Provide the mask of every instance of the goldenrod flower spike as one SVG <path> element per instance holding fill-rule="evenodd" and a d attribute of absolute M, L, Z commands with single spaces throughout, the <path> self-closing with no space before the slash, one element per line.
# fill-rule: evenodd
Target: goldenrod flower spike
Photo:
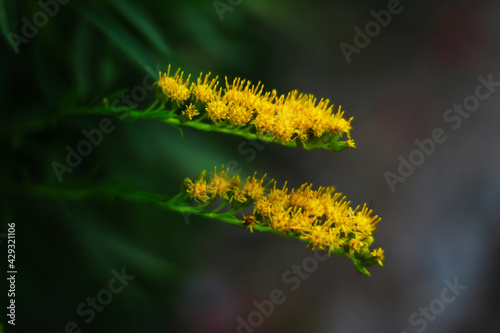
<path fill-rule="evenodd" d="M 356 144 L 351 137 L 352 122 L 353 118 L 344 118 L 344 112 L 339 105 L 336 112 L 328 99 L 317 100 L 315 96 L 294 91 L 280 95 L 275 90 L 265 91 L 262 83 L 253 84 L 248 80 L 236 77 L 231 81 L 226 78 L 221 86 L 217 76 L 213 78 L 211 73 L 205 74 L 201 73 L 194 82 L 190 82 L 191 74 L 186 77 L 179 67 L 174 73 L 169 65 L 166 73 L 159 72 L 157 99 L 146 109 L 142 111 L 132 109 L 128 106 L 113 106 L 117 103 L 108 103 L 106 99 L 90 110 L 87 108 L 81 112 L 110 115 L 125 111 L 127 121 L 142 119 L 154 119 L 176 127 L 184 126 L 206 131 L 212 131 L 241 136 L 247 139 L 257 139 L 269 142 L 274 142 L 287 146 L 311 150 L 320 148 L 338 152 L 350 147 L 355 148 Z"/>
<path fill-rule="evenodd" d="M 340 151 L 348 147 L 356 147 L 350 135 L 352 117 L 348 119 L 343 118 L 344 113 L 340 106 L 335 114 L 328 98 L 319 101 L 312 95 L 301 93 L 295 90 L 279 97 L 276 91 L 265 92 L 261 83 L 253 84 L 248 80 L 236 77 L 231 84 L 225 77 L 225 87 L 216 88 L 220 85 L 217 77 L 210 79 L 211 72 L 205 75 L 201 73 L 195 82 L 189 83 L 190 76 L 184 81 L 183 77 L 184 73 L 179 69 L 171 76 L 170 64 L 166 73 L 161 74 L 158 83 L 166 102 L 172 102 L 173 109 L 164 117 L 164 121 L 169 124 L 189 126 L 208 131 L 218 131 L 242 136 L 251 139 L 258 139 L 277 142 L 290 147 L 299 147 L 309 150 L 320 148 L 328 149 L 334 151 Z M 137 117 L 161 119 L 161 117 L 150 111 L 141 115 L 132 115 Z M 206 116 L 211 122 L 203 121 Z M 167 110 L 156 110 L 163 112 Z"/>
<path fill-rule="evenodd" d="M 286 182 L 280 189 L 273 180 L 264 185 L 265 176 L 257 178 L 256 173 L 241 183 L 239 175 L 229 176 L 230 170 L 222 167 L 219 172 L 216 167 L 208 182 L 205 179 L 205 170 L 194 182 L 187 178 L 186 185 L 186 193 L 199 204 L 194 205 L 199 209 L 205 209 L 208 205 L 217 201 L 222 201 L 221 206 L 215 210 L 204 210 L 204 216 L 220 219 L 233 224 L 239 224 L 248 227 L 252 233 L 254 230 L 275 232 L 288 237 L 295 237 L 305 241 L 314 249 L 324 250 L 335 254 L 348 256 L 354 263 L 357 270 L 362 273 L 368 275 L 367 267 L 377 264 L 383 265 L 384 251 L 379 248 L 372 251 L 369 249 L 373 242 L 373 234 L 376 224 L 380 221 L 380 217 L 372 214 L 372 210 L 368 208 L 366 204 L 352 208 L 349 201 L 332 187 L 320 187 L 314 191 L 312 184 L 304 184 L 296 189 L 289 189 Z M 253 214 L 248 216 L 238 214 L 253 206 Z M 218 212 L 228 205 L 232 208 L 222 213 Z"/>

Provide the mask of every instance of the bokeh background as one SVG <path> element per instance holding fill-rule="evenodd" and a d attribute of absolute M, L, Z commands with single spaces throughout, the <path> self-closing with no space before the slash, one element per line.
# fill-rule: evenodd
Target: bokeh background
<path fill-rule="evenodd" d="M 480 75 L 500 82 L 500 3 L 496 1 L 401 1 L 402 11 L 348 62 L 339 46 L 343 41 L 352 45 L 356 30 L 374 19 L 370 12 L 387 9 L 388 1 L 222 1 L 200 0 L 156 1 L 106 0 L 58 3 L 58 11 L 16 50 L 5 37 L 0 51 L 1 218 L 1 233 L 7 233 L 7 223 L 16 222 L 17 254 L 16 327 L 9 326 L 1 310 L 5 332 L 64 332 L 68 322 L 74 321 L 83 332 L 238 332 L 238 317 L 247 318 L 255 309 L 254 301 L 268 300 L 273 289 L 283 289 L 286 299 L 254 332 L 431 332 L 496 331 L 500 325 L 499 282 L 500 157 L 499 124 L 500 91 L 495 91 L 455 130 L 442 120 L 445 111 L 474 93 Z M 183 178 L 232 160 L 245 177 L 256 171 L 296 186 L 309 181 L 318 186 L 334 186 L 356 204 L 369 203 L 383 218 L 375 234 L 375 245 L 386 249 L 385 267 L 372 267 L 370 278 L 358 274 L 348 259 L 335 257 L 319 263 L 317 269 L 292 292 L 281 275 L 313 254 L 302 242 L 248 231 L 215 221 L 192 217 L 187 224 L 182 216 L 150 205 L 98 198 L 73 198 L 49 196 L 43 191 L 34 191 L 32 185 L 47 185 L 72 189 L 112 180 L 134 182 L 141 190 L 170 195 L 177 193 Z M 182 138 L 178 130 L 154 121 L 125 122 L 113 117 L 115 128 L 60 184 L 50 164 L 64 161 L 67 145 L 73 147 L 84 138 L 82 131 L 97 128 L 102 116 L 64 116 L 65 107 L 75 100 L 78 106 L 90 105 L 123 89 L 127 91 L 156 79 L 157 70 L 166 70 L 169 63 L 195 75 L 202 71 L 230 78 L 240 76 L 284 93 L 294 89 L 328 98 L 354 118 L 352 135 L 359 148 L 337 153 L 321 150 L 309 152 L 268 143 L 259 151 L 238 137 L 185 130 Z M 406 158 L 416 148 L 414 140 L 429 138 L 433 129 L 442 127 L 448 138 L 392 192 L 383 174 L 387 171 L 397 173 L 400 155 Z M 136 277 L 88 323 L 76 311 L 79 305 L 106 288 L 116 269 Z M 10 31 L 22 36 L 22 28 L 43 8 L 36 1 L 0 1 L 1 26 L 4 38 Z M 455 280 L 468 288 L 425 326 L 410 324 L 410 315 L 440 298 L 446 282 Z M 1 275 L 6 271 L 6 241 L 2 241 Z M 147 106 L 155 94 L 150 89 L 139 107 Z M 7 287 L 2 277 L 2 310 Z"/>

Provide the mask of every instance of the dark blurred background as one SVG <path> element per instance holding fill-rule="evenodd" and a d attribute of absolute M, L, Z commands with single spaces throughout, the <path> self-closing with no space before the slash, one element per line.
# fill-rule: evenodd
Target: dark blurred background
<path fill-rule="evenodd" d="M 3 37 L 0 68 L 1 202 L 1 233 L 7 233 L 7 223 L 16 223 L 16 327 L 8 326 L 5 314 L 0 319 L 6 332 L 333 332 L 449 332 L 494 331 L 500 326 L 498 246 L 499 229 L 500 169 L 499 113 L 500 91 L 493 91 L 455 130 L 442 117 L 448 109 L 474 95 L 481 77 L 500 82 L 500 3 L 496 1 L 374 1 L 266 1 L 262 0 L 122 1 L 5 1 L 0 1 Z M 281 276 L 313 255 L 303 242 L 255 232 L 192 216 L 186 221 L 182 216 L 151 205 L 99 198 L 69 198 L 35 190 L 34 184 L 73 189 L 109 181 L 134 182 L 140 190 L 170 195 L 176 194 L 184 177 L 194 177 L 202 170 L 231 161 L 245 177 L 257 171 L 294 186 L 310 181 L 317 186 L 334 186 L 356 205 L 367 201 L 382 218 L 375 234 L 375 245 L 386 250 L 385 266 L 371 268 L 371 278 L 358 274 L 349 259 L 333 257 L 323 262 L 292 292 Z M 154 99 L 154 90 L 148 88 L 169 63 L 196 77 L 201 70 L 231 79 L 238 75 L 283 93 L 296 89 L 330 99 L 335 106 L 342 105 L 347 117 L 354 116 L 352 136 L 359 148 L 337 153 L 321 150 L 309 152 L 266 143 L 260 150 L 237 137 L 185 129 L 182 138 L 178 130 L 155 121 L 126 122 L 112 117 L 113 131 L 59 183 L 52 162 L 65 162 L 66 146 L 75 147 L 84 137 L 82 131 L 98 128 L 103 116 L 66 116 L 65 107 L 91 105 L 121 90 L 134 95 L 139 109 Z M 417 147 L 414 141 L 428 139 L 435 128 L 442 128 L 447 138 L 402 182 L 396 182 L 392 192 L 384 173 L 398 174 L 399 155 L 406 160 Z M 255 328 L 240 326 L 256 309 L 254 302 L 269 300 L 274 289 L 283 290 L 286 300 Z M 386 27 L 372 23 L 369 41 L 356 35 L 382 10 L 394 10 Z M 124 271 L 131 277 L 120 292 L 110 293 L 109 281 Z M 455 281 L 464 286 L 451 303 L 443 303 L 443 290 Z M 0 239 L 2 275 L 6 272 L 6 240 Z M 107 303 L 93 312 L 87 300 L 96 297 Z M 346 58 L 340 44 L 357 48 Z M 2 301 L 8 288 L 3 277 Z M 8 40 L 12 32 L 20 38 Z M 430 307 L 427 317 L 421 310 Z"/>

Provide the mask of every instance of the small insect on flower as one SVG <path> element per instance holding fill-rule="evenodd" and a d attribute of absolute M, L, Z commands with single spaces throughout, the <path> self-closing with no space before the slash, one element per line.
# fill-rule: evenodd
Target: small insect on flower
<path fill-rule="evenodd" d="M 274 232 L 288 237 L 293 236 L 305 241 L 315 249 L 323 250 L 329 253 L 344 254 L 353 260 L 359 272 L 369 275 L 366 268 L 377 264 L 382 265 L 384 258 L 382 249 L 370 252 L 370 247 L 374 241 L 372 234 L 377 224 L 382 219 L 377 215 L 373 215 L 371 210 L 366 203 L 352 208 L 349 201 L 332 187 L 320 187 L 314 190 L 312 184 L 306 183 L 297 188 L 288 189 L 286 181 L 282 187 L 278 187 L 276 181 L 272 180 L 267 184 L 263 184 L 265 176 L 258 178 L 255 174 L 242 183 L 239 175 L 229 176 L 229 169 L 223 166 L 219 172 L 216 167 L 208 183 L 205 179 L 205 170 L 194 182 L 187 177 L 186 191 L 195 201 L 203 203 L 199 207 L 205 212 L 206 203 L 212 203 L 222 198 L 223 204 L 211 213 L 210 217 L 225 219 L 229 217 L 229 223 L 245 227 L 251 231 Z M 223 213 L 218 212 L 229 203 L 232 209 Z M 252 208 L 253 212 L 248 216 L 240 213 Z"/>
<path fill-rule="evenodd" d="M 242 225 L 243 225 L 250 229 L 251 232 L 253 232 L 253 227 L 255 226 L 256 220 L 255 222 L 255 218 L 253 215 L 247 216 L 246 217 L 243 213 L 243 218 L 245 218 L 241 221 Z"/>

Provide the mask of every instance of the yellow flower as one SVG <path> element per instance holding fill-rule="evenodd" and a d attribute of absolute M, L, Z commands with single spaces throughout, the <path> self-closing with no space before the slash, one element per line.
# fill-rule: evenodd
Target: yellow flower
<path fill-rule="evenodd" d="M 238 201 L 244 209 L 248 208 L 253 204 L 252 218 L 258 218 L 262 225 L 285 234 L 293 234 L 308 241 L 313 249 L 317 248 L 331 252 L 343 248 L 352 256 L 358 256 L 362 257 L 368 254 L 369 248 L 373 241 L 372 234 L 381 218 L 376 215 L 372 215 L 372 211 L 365 204 L 354 209 L 350 207 L 350 202 L 345 200 L 341 193 L 335 192 L 334 187 L 320 187 L 315 190 L 311 184 L 304 184 L 297 188 L 289 190 L 286 182 L 281 188 L 277 188 L 274 180 L 263 186 L 265 175 L 258 179 L 256 173 L 241 184 L 239 176 L 228 177 L 229 169 L 222 168 L 219 173 L 215 167 L 209 185 L 204 184 L 203 177 L 189 187 L 188 192 L 199 201 L 207 202 L 209 193 L 212 199 L 222 198 L 228 202 Z M 379 249 L 371 252 L 372 257 L 380 264 L 383 259 L 383 250 Z M 252 229 L 253 225 L 246 223 Z"/>
<path fill-rule="evenodd" d="M 226 87 L 223 99 L 229 104 L 230 103 L 243 106 L 251 111 L 254 109 L 255 104 L 259 98 L 262 91 L 262 87 L 260 86 L 260 82 L 255 86 L 251 85 L 251 82 L 244 79 L 239 78 L 235 78 L 231 86 L 225 77 Z"/>
<path fill-rule="evenodd" d="M 228 108 L 227 104 L 223 101 L 217 98 L 214 98 L 213 100 L 207 103 L 206 107 L 206 111 L 210 119 L 212 119 L 214 123 L 218 124 L 221 121 L 226 119 L 227 118 Z M 220 90 L 219 92 L 219 97 L 220 95 Z"/>
<path fill-rule="evenodd" d="M 190 194 L 191 199 L 193 199 L 197 201 L 206 202 L 210 199 L 208 195 L 207 194 L 207 186 L 206 182 L 204 178 L 205 172 L 202 172 L 200 179 L 199 179 L 194 182 L 193 183 L 190 179 L 188 182 L 188 187 L 186 191 L 186 192 Z"/>
<path fill-rule="evenodd" d="M 231 125 L 236 127 L 253 126 L 247 128 L 251 131 L 241 133 L 266 136 L 265 139 L 279 142 L 285 145 L 302 146 L 307 149 L 311 149 L 323 147 L 336 150 L 345 147 L 355 147 L 355 143 L 350 136 L 352 117 L 346 120 L 340 106 L 336 114 L 332 112 L 333 107 L 328 99 L 317 100 L 313 95 L 301 93 L 296 90 L 292 91 L 285 95 L 278 96 L 276 89 L 265 93 L 260 82 L 256 85 L 247 80 L 237 77 L 230 84 L 225 77 L 225 87 L 218 88 L 218 77 L 210 78 L 211 72 L 205 75 L 201 72 L 196 81 L 189 86 L 189 75 L 185 82 L 179 68 L 174 75 L 170 77 L 170 64 L 167 73 L 160 76 L 159 85 L 168 99 L 176 101 L 178 105 L 182 105 L 188 101 L 194 102 L 200 109 L 205 111 L 209 118 L 218 126 L 226 126 Z M 343 145 L 329 145 L 345 135 L 347 139 Z M 188 115 L 189 120 L 193 118 Z"/>
<path fill-rule="evenodd" d="M 228 113 L 228 119 L 232 125 L 237 126 L 244 126 L 252 119 L 253 115 L 253 114 L 252 110 L 246 107 L 236 104 L 229 104 Z"/>
<path fill-rule="evenodd" d="M 267 197 L 271 204 L 276 204 L 283 205 L 287 202 L 288 198 L 288 194 L 287 193 L 288 191 L 287 186 L 287 182 L 285 182 L 282 189 L 276 189 L 276 184 L 274 181 L 273 189 L 271 189 L 267 195 Z"/>
<path fill-rule="evenodd" d="M 264 191 L 263 182 L 266 176 L 266 174 L 260 179 L 255 178 L 256 174 L 255 172 L 251 179 L 249 176 L 243 186 L 243 192 L 251 198 L 255 200 L 261 197 L 264 193 Z"/>
<path fill-rule="evenodd" d="M 233 183 L 231 181 L 227 176 L 229 169 L 223 170 L 217 175 L 217 169 L 215 166 L 213 175 L 210 182 L 208 185 L 207 193 L 211 194 L 212 199 L 216 197 L 222 197 L 227 200 L 229 200 L 229 195 L 228 197 L 229 192 L 232 188 Z M 222 165 L 222 170 L 224 167 Z"/>
<path fill-rule="evenodd" d="M 352 128 L 351 123 L 354 118 L 352 116 L 349 120 L 343 119 L 344 111 L 341 111 L 341 107 L 340 105 L 338 111 L 334 116 L 333 114 L 330 116 L 328 128 L 333 132 L 346 133 L 350 139 L 350 137 L 349 133 Z"/>
<path fill-rule="evenodd" d="M 290 222 L 291 218 L 290 214 L 291 208 L 287 209 L 283 206 L 278 203 L 271 206 L 270 209 L 269 224 L 272 229 L 285 233 L 290 232 Z"/>
<path fill-rule="evenodd" d="M 197 80 L 197 83 L 192 83 L 192 92 L 194 96 L 197 100 L 202 102 L 207 103 L 213 100 L 216 96 L 216 88 L 218 84 L 217 77 L 209 81 L 209 77 L 212 73 L 208 73 L 202 81 L 202 73 L 201 73 Z"/>
<path fill-rule="evenodd" d="M 271 92 L 269 92 L 256 101 L 255 106 L 255 117 L 252 121 L 258 133 L 262 134 L 273 133 L 276 122 L 276 106 L 273 102 L 276 97 L 276 91 L 274 90 Z"/>
<path fill-rule="evenodd" d="M 232 176 L 230 180 L 231 186 L 232 187 L 238 189 L 240 185 L 241 182 L 240 177 L 240 176 L 236 174 L 237 175 Z"/>
<path fill-rule="evenodd" d="M 376 224 L 382 219 L 377 216 L 370 216 L 373 210 L 369 210 L 365 203 L 360 211 L 358 211 L 360 206 L 356 207 L 350 223 L 354 230 L 355 231 L 363 235 L 369 235 L 374 231 Z"/>
<path fill-rule="evenodd" d="M 180 67 L 172 78 L 170 75 L 170 71 L 171 67 L 169 64 L 167 72 L 162 75 L 159 71 L 159 79 L 158 86 L 162 88 L 162 90 L 166 97 L 178 103 L 178 105 L 182 105 L 190 96 L 189 82 L 190 74 L 184 83 L 183 76 L 184 72 L 180 72 Z"/>
<path fill-rule="evenodd" d="M 185 110 L 182 111 L 182 115 L 190 120 L 197 115 L 199 115 L 199 113 L 194 104 L 190 103 Z"/>
<path fill-rule="evenodd" d="M 353 141 L 350 137 L 347 141 L 347 144 L 349 147 L 356 148 L 356 143 L 355 145 L 354 139 Z"/>
<path fill-rule="evenodd" d="M 255 201 L 254 206 L 253 215 L 257 215 L 258 214 L 264 217 L 269 217 L 271 214 L 271 209 L 270 211 L 271 204 L 268 199 L 264 196 L 261 196 Z"/>
<path fill-rule="evenodd" d="M 245 203 L 247 200 L 247 198 L 244 191 L 242 189 L 238 188 L 236 189 L 235 189 L 231 197 L 230 202 L 234 199 L 235 200 L 241 203 Z"/>
<path fill-rule="evenodd" d="M 329 250 L 329 246 L 332 240 L 329 229 L 323 226 L 317 225 L 316 226 L 312 226 L 308 229 L 304 231 L 301 237 L 308 240 L 310 246 L 311 244 L 313 250 L 317 248 L 324 250 Z"/>
<path fill-rule="evenodd" d="M 384 250 L 380 248 L 376 248 L 378 249 L 374 249 L 370 254 L 376 259 L 380 266 L 383 266 L 383 261 L 385 258 L 384 254 Z"/>
<path fill-rule="evenodd" d="M 364 244 L 361 240 L 356 237 L 356 238 L 353 239 L 349 241 L 350 252 L 351 256 L 354 252 L 359 252 L 361 248 L 362 248 Z"/>

